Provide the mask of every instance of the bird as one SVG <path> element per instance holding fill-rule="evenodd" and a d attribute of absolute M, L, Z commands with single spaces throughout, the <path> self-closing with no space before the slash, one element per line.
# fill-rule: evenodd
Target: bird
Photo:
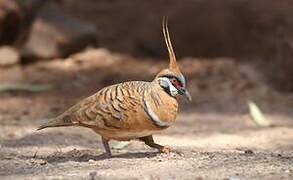
<path fill-rule="evenodd" d="M 186 87 L 186 80 L 179 68 L 170 38 L 168 27 L 168 19 L 164 16 L 162 22 L 162 26 L 165 43 L 169 54 L 169 67 L 158 72 L 152 81 L 130 81 L 108 86 L 103 88 L 96 93 L 82 100 L 57 117 L 52 119 L 40 126 L 37 130 L 54 127 L 79 126 L 91 129 L 101 136 L 102 142 L 107 156 L 112 156 L 109 144 L 110 140 L 122 141 L 137 140 L 144 142 L 148 146 L 156 149 L 162 153 L 168 153 L 173 151 L 170 147 L 161 145 L 155 142 L 153 138 L 153 134 L 159 133 L 174 124 L 178 111 L 178 104 L 177 99 L 179 95 L 185 96 L 188 100 L 192 100 L 191 96 Z"/>

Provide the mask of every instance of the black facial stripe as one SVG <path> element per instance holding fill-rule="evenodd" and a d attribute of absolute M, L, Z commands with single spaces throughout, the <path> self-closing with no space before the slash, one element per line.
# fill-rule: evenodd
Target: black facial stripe
<path fill-rule="evenodd" d="M 172 96 L 169 88 L 167 87 L 162 87 L 166 93 L 167 92 L 170 96 Z"/>

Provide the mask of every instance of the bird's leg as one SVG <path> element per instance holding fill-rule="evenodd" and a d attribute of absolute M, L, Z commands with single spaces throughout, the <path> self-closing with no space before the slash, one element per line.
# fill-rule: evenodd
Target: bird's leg
<path fill-rule="evenodd" d="M 139 140 L 143 141 L 146 145 L 150 146 L 150 147 L 158 149 L 160 152 L 165 153 L 169 153 L 171 150 L 171 148 L 167 146 L 163 146 L 158 144 L 154 142 L 153 137 L 152 135 L 148 136 L 147 136 L 139 138 Z"/>
<path fill-rule="evenodd" d="M 112 156 L 109 144 L 109 140 L 104 138 L 103 136 L 102 139 L 102 140 L 104 148 L 106 152 L 106 155 L 110 157 Z"/>

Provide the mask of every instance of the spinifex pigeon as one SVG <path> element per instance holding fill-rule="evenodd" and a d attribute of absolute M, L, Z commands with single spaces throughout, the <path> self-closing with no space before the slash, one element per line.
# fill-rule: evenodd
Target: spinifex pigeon
<path fill-rule="evenodd" d="M 139 139 L 149 146 L 157 149 L 161 152 L 170 152 L 170 147 L 160 145 L 154 142 L 152 135 L 161 131 L 167 128 L 173 124 L 176 118 L 178 109 L 178 105 L 176 95 L 184 95 L 191 101 L 191 97 L 186 88 L 185 79 L 180 70 L 177 64 L 176 59 L 170 39 L 166 18 L 163 18 L 163 32 L 169 55 L 169 68 L 160 71 L 151 82 L 135 81 L 125 82 L 106 87 L 89 97 L 84 99 L 69 109 L 59 116 L 40 126 L 38 130 L 50 127 L 75 126 L 80 126 L 89 128 L 101 136 L 107 154 L 110 156 L 111 152 L 108 142 L 111 140 L 126 141 L 134 139 Z"/>

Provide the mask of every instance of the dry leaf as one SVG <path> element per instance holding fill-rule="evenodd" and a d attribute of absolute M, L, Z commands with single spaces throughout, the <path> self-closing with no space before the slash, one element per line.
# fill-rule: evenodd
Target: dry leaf
<path fill-rule="evenodd" d="M 250 101 L 248 102 L 249 110 L 250 115 L 256 124 L 262 127 L 269 127 L 271 124 L 270 123 L 265 117 L 263 113 L 260 109 L 253 101 Z"/>

